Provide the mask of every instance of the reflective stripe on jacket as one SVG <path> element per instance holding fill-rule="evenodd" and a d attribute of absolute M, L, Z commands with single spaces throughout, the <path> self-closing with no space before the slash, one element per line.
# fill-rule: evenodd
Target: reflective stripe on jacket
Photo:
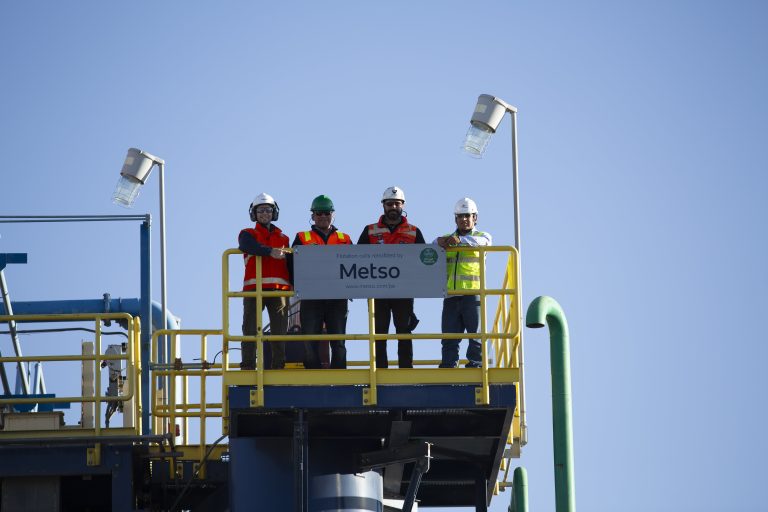
<path fill-rule="evenodd" d="M 290 290 L 291 287 L 287 263 L 285 259 L 276 259 L 265 255 L 262 259 L 262 290 Z M 257 242 L 265 246 L 276 248 L 289 247 L 290 242 L 280 229 L 273 225 L 271 231 L 260 224 L 256 224 L 255 228 L 248 228 L 244 230 L 251 234 Z M 243 291 L 250 291 L 255 290 L 257 285 L 256 266 L 256 255 L 244 254 L 244 261 L 245 269 Z"/>
<path fill-rule="evenodd" d="M 351 244 L 351 240 L 349 236 L 333 227 L 332 228 L 332 232 L 327 236 L 327 243 L 320 234 L 314 230 L 305 231 L 298 234 L 298 238 L 302 246 L 303 245 L 340 245 Z"/>
<path fill-rule="evenodd" d="M 480 251 L 454 251 L 446 250 L 447 286 L 448 290 L 455 290 L 480 289 Z M 460 240 L 459 246 L 486 246 L 491 245 L 491 238 L 490 234 L 480 231 L 475 230 L 465 235 L 461 235 L 455 231 L 444 236 L 458 236 Z"/>
<path fill-rule="evenodd" d="M 383 221 L 383 215 L 377 223 L 368 225 L 367 230 L 370 244 L 410 244 L 415 243 L 417 235 L 417 227 L 409 223 L 405 217 L 402 217 L 402 222 L 391 232 L 389 228 Z"/>

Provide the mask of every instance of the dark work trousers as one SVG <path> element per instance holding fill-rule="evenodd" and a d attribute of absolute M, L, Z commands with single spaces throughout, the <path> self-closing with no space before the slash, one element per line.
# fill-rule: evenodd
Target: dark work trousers
<path fill-rule="evenodd" d="M 307 335 L 322 334 L 324 324 L 327 334 L 346 334 L 347 308 L 347 299 L 334 299 L 330 300 L 301 300 L 300 309 L 301 333 Z M 337 369 L 346 369 L 346 351 L 344 339 L 336 341 L 330 341 L 331 355 L 330 367 Z M 305 368 L 321 368 L 319 348 L 321 341 L 305 341 Z"/>
<path fill-rule="evenodd" d="M 288 316 L 288 297 L 263 297 L 262 302 L 262 310 L 266 307 L 270 321 L 269 335 L 285 335 L 287 330 Z M 243 321 L 242 330 L 244 336 L 255 336 L 257 332 L 257 315 L 261 313 L 256 311 L 256 297 L 243 297 Z M 242 350 L 242 359 L 241 368 L 246 369 L 255 369 L 257 347 L 255 342 L 242 342 L 241 346 Z M 285 368 L 285 342 L 269 342 L 272 356 L 271 361 L 271 368 L 276 369 Z"/>
<path fill-rule="evenodd" d="M 480 309 L 479 297 L 474 295 L 462 295 L 445 298 L 443 303 L 442 318 L 442 333 L 476 333 L 478 329 Z M 452 368 L 457 366 L 459 358 L 459 347 L 461 339 L 442 339 L 442 359 L 440 367 Z M 482 360 L 482 348 L 480 342 L 476 339 L 469 339 L 467 351 L 468 367 L 480 367 Z"/>
<path fill-rule="evenodd" d="M 375 319 L 375 329 L 377 334 L 384 334 L 389 332 L 390 315 L 393 320 L 396 334 L 411 334 L 409 326 L 413 312 L 414 299 L 408 299 L 374 299 Z M 398 340 L 398 368 L 413 368 L 413 353 L 412 340 Z M 376 368 L 388 368 L 388 361 L 386 340 L 377 340 L 375 344 L 376 352 Z"/>

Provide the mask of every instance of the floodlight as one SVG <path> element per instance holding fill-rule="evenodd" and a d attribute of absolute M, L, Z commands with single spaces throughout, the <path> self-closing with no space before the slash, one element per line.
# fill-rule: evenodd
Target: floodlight
<path fill-rule="evenodd" d="M 514 223 L 514 245 L 518 252 L 518 287 L 516 293 L 522 296 L 519 273 L 520 269 L 521 253 L 520 221 L 518 183 L 517 119 L 517 108 L 494 96 L 486 94 L 480 94 L 470 121 L 470 127 L 467 133 L 462 147 L 469 155 L 475 158 L 481 158 L 505 114 L 509 111 L 511 123 L 512 161 L 512 196 Z M 519 402 L 521 422 L 521 442 L 524 446 L 527 442 L 527 430 L 525 404 L 524 371 L 521 364 L 520 375 L 521 384 Z M 523 349 L 523 335 L 522 330 L 519 335 L 520 339 L 521 361 Z M 518 321 L 522 323 L 522 317 Z"/>
<path fill-rule="evenodd" d="M 463 148 L 468 154 L 476 158 L 481 158 L 493 134 L 497 129 L 503 117 L 506 112 L 516 113 L 517 109 L 500 99 L 488 94 L 483 94 L 478 97 L 477 103 L 470 122 L 470 127 L 466 135 Z"/>
<path fill-rule="evenodd" d="M 139 194 L 141 186 L 146 182 L 150 175 L 153 167 L 156 163 L 160 166 L 164 165 L 164 160 L 135 148 L 129 148 L 121 172 L 121 176 L 116 186 L 113 196 L 113 202 L 123 207 L 130 208 Z"/>
<path fill-rule="evenodd" d="M 166 262 L 165 211 L 164 172 L 165 164 L 163 159 L 136 148 L 129 148 L 120 174 L 120 178 L 113 194 L 113 203 L 130 209 L 138 195 L 141 187 L 149 177 L 154 166 L 158 165 L 160 174 L 159 179 L 160 232 L 161 280 L 161 297 L 163 321 L 164 328 L 170 328 L 167 324 Z"/>

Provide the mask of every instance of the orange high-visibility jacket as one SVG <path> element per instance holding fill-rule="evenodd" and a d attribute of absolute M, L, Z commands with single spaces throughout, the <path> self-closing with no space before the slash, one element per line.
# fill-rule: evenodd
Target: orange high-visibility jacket
<path fill-rule="evenodd" d="M 265 255 L 262 259 L 262 290 L 290 290 L 291 287 L 287 263 L 285 259 L 276 259 Z M 257 223 L 255 228 L 248 228 L 244 230 L 250 233 L 259 244 L 275 248 L 289 247 L 290 242 L 288 238 L 280 229 L 273 225 L 271 231 Z M 257 282 L 256 275 L 256 255 L 244 254 L 245 269 L 243 291 L 255 290 Z"/>
<path fill-rule="evenodd" d="M 410 244 L 415 243 L 417 234 L 417 227 L 409 223 L 405 217 L 402 218 L 402 222 L 391 232 L 389 228 L 383 221 L 383 215 L 377 223 L 368 225 L 367 230 L 370 244 Z"/>
<path fill-rule="evenodd" d="M 301 245 L 334 245 L 351 244 L 350 236 L 332 227 L 332 231 L 327 238 L 327 242 L 323 240 L 323 238 L 319 233 L 314 230 L 310 230 L 298 233 L 297 238 Z"/>

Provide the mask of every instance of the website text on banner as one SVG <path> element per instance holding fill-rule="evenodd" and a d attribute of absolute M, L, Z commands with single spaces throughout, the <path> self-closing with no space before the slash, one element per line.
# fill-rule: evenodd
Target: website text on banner
<path fill-rule="evenodd" d="M 446 265 L 445 250 L 436 245 L 426 245 L 401 244 L 397 245 L 357 245 L 303 246 L 294 248 L 294 290 L 300 299 L 370 298 L 418 298 L 446 296 Z"/>

